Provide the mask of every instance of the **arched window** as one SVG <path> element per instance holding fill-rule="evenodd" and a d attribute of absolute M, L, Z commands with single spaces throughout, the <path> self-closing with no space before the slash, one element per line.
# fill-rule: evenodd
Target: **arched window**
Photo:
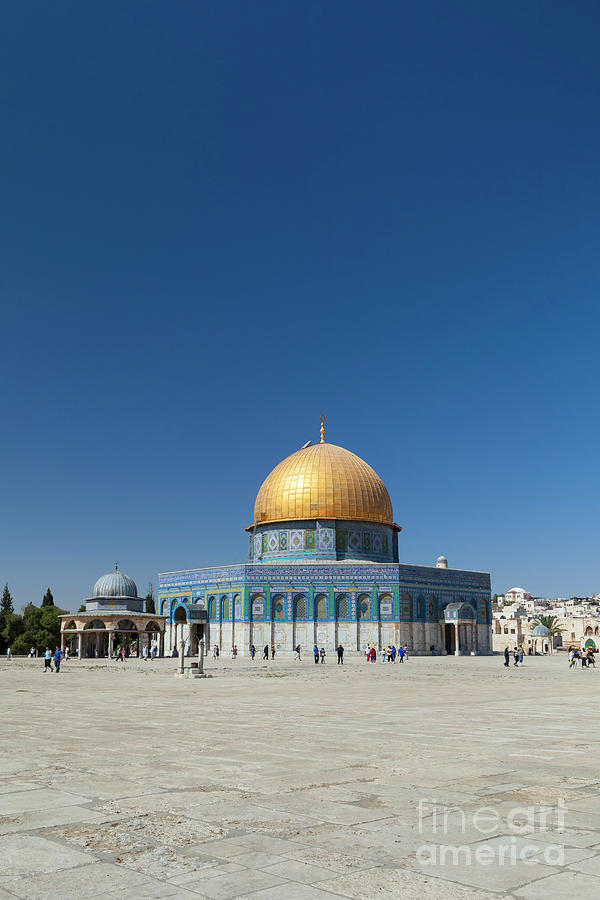
<path fill-rule="evenodd" d="M 358 619 L 370 619 L 370 603 L 371 599 L 368 593 L 363 593 L 359 595 L 357 602 L 358 614 Z"/>
<path fill-rule="evenodd" d="M 263 595 L 255 595 L 252 599 L 251 610 L 253 619 L 258 618 L 264 617 L 265 609 L 265 601 Z"/>
<path fill-rule="evenodd" d="M 285 601 L 283 595 L 277 594 L 272 597 L 273 620 L 285 620 Z"/>
<path fill-rule="evenodd" d="M 351 606 L 349 598 L 344 594 L 343 594 L 336 598 L 336 619 L 349 619 L 351 616 Z"/>
<path fill-rule="evenodd" d="M 326 595 L 322 593 L 315 596 L 314 602 L 315 614 L 315 619 L 322 620 L 327 620 L 327 599 Z"/>
<path fill-rule="evenodd" d="M 417 619 L 424 619 L 424 599 L 422 595 L 417 596 Z"/>
<path fill-rule="evenodd" d="M 223 595 L 220 602 L 221 618 L 222 621 L 229 620 L 230 616 L 229 605 L 229 598 L 225 595 Z"/>
<path fill-rule="evenodd" d="M 412 616 L 412 604 L 411 597 L 409 593 L 404 593 L 402 597 L 401 606 L 401 615 L 403 620 L 407 621 L 411 620 Z"/>
<path fill-rule="evenodd" d="M 76 629 L 76 625 L 74 621 L 73 620 L 67 625 L 65 630 L 72 630 Z"/>
<path fill-rule="evenodd" d="M 215 620 L 215 598 L 216 597 L 212 596 L 208 598 L 208 620 Z"/>
<path fill-rule="evenodd" d="M 380 618 L 388 619 L 392 618 L 393 614 L 393 597 L 389 594 L 384 594 L 379 597 L 379 612 Z"/>
<path fill-rule="evenodd" d="M 587 626 L 585 630 L 585 635 L 588 636 L 594 634 L 593 629 L 591 626 Z"/>
<path fill-rule="evenodd" d="M 307 612 L 306 609 L 306 595 L 299 595 L 294 598 L 293 609 L 294 620 L 302 619 L 306 619 Z"/>
<path fill-rule="evenodd" d="M 433 622 L 436 618 L 436 603 L 435 596 L 431 595 L 428 602 L 428 619 Z"/>

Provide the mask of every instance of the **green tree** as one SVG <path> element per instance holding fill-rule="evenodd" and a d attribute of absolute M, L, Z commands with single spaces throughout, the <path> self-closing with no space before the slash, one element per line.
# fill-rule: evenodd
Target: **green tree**
<path fill-rule="evenodd" d="M 13 598 L 9 591 L 7 582 L 4 588 L 2 597 L 0 601 L 0 614 L 6 615 L 14 612 Z"/>
<path fill-rule="evenodd" d="M 20 615 L 13 613 L 9 613 L 5 618 L 5 623 L 3 633 L 4 643 L 6 647 L 10 646 L 12 650 L 16 640 L 24 631 L 23 619 Z"/>
<path fill-rule="evenodd" d="M 557 635 L 562 633 L 564 629 L 558 624 L 558 617 L 550 615 L 539 615 L 531 623 L 532 627 L 539 625 L 545 626 L 550 632 L 551 636 Z"/>
<path fill-rule="evenodd" d="M 53 605 L 37 607 L 30 603 L 24 607 L 22 617 L 18 617 L 21 621 L 20 631 L 14 642 L 12 649 L 15 655 L 27 654 L 32 646 L 39 652 L 44 650 L 47 645 L 53 649 L 60 644 L 60 616 L 66 612 Z M 12 626 L 15 630 L 20 626 Z"/>
<path fill-rule="evenodd" d="M 77 611 L 78 613 L 85 612 L 86 612 L 86 606 L 84 602 L 83 604 L 81 604 Z"/>
<path fill-rule="evenodd" d="M 148 592 L 145 598 L 145 612 L 150 614 L 154 614 L 156 613 L 152 582 L 150 582 Z"/>
<path fill-rule="evenodd" d="M 53 596 L 49 587 L 48 588 L 43 598 L 42 603 L 42 607 L 49 606 L 54 606 L 54 600 Z"/>

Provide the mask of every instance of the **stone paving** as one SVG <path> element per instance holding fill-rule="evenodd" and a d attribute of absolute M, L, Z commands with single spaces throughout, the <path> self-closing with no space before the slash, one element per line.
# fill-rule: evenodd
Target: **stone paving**
<path fill-rule="evenodd" d="M 66 662 L 60 674 L 43 674 L 41 660 L 0 662 L 1 735 L 0 758 L 0 898 L 232 898 L 249 895 L 254 900 L 315 900 L 336 897 L 450 898 L 600 896 L 600 769 L 597 753 L 600 730 L 596 704 L 600 671 L 571 670 L 564 655 L 526 660 L 525 667 L 505 669 L 500 658 L 414 658 L 404 665 L 369 665 L 357 657 L 316 667 L 311 660 L 223 660 L 206 664 L 211 680 L 174 679 L 176 660 Z"/>

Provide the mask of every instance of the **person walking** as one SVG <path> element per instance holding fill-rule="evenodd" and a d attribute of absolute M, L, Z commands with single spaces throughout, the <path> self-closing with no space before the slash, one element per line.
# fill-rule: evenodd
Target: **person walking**
<path fill-rule="evenodd" d="M 343 665 L 343 661 L 344 649 L 342 644 L 340 643 L 337 648 L 337 663 Z"/>
<path fill-rule="evenodd" d="M 321 664 L 324 664 L 325 660 L 326 653 L 324 647 L 321 647 L 320 652 L 320 660 Z"/>
<path fill-rule="evenodd" d="M 406 643 L 404 646 L 404 657 L 406 661 L 408 661 L 409 655 L 408 649 L 408 645 Z"/>
<path fill-rule="evenodd" d="M 44 656 L 44 674 L 48 669 L 52 672 L 52 653 L 47 645 L 46 645 Z"/>
<path fill-rule="evenodd" d="M 274 660 L 276 651 L 275 650 L 275 646 L 276 645 L 272 644 L 271 649 L 271 659 Z"/>
<path fill-rule="evenodd" d="M 319 650 L 317 644 L 315 644 L 313 648 L 314 661 L 318 666 L 319 662 Z"/>
<path fill-rule="evenodd" d="M 294 650 L 295 654 L 295 658 L 299 661 L 301 661 L 301 646 L 299 643 L 295 648 Z"/>
<path fill-rule="evenodd" d="M 509 667 L 509 649 L 508 645 L 506 645 L 504 651 L 504 665 L 505 667 Z"/>
<path fill-rule="evenodd" d="M 374 646 L 371 646 L 370 653 L 370 659 L 372 663 L 375 663 L 377 654 Z"/>
<path fill-rule="evenodd" d="M 10 646 L 8 647 L 7 648 L 6 654 L 7 656 L 7 660 L 10 661 L 12 656 L 12 651 Z"/>
<path fill-rule="evenodd" d="M 513 653 L 514 661 L 514 666 L 518 668 L 519 662 L 519 655 L 518 648 L 515 646 Z"/>
<path fill-rule="evenodd" d="M 402 663 L 404 662 L 404 647 L 400 645 L 398 648 L 398 654 L 399 662 Z"/>
<path fill-rule="evenodd" d="M 252 644 L 250 648 L 250 653 L 252 661 L 253 660 L 255 659 L 256 649 L 254 644 Z"/>
<path fill-rule="evenodd" d="M 56 646 L 54 656 L 54 660 L 55 672 L 58 674 L 60 671 L 60 666 L 61 662 L 62 654 L 60 647 Z"/>
<path fill-rule="evenodd" d="M 269 656 L 269 649 L 268 644 L 265 644 L 264 648 L 263 649 L 263 660 L 268 660 Z"/>

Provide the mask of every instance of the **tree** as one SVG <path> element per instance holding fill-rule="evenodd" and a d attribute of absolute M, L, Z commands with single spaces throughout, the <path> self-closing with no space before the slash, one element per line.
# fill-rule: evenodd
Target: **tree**
<path fill-rule="evenodd" d="M 86 606 L 84 602 L 83 604 L 81 604 L 77 611 L 78 613 L 85 612 L 86 612 Z"/>
<path fill-rule="evenodd" d="M 152 582 L 149 582 L 149 589 L 147 594 L 145 598 L 145 612 L 150 614 L 154 614 L 156 613 Z"/>
<path fill-rule="evenodd" d="M 42 603 L 42 607 L 50 606 L 54 606 L 54 600 L 53 596 L 49 587 L 48 588 L 43 598 Z"/>
<path fill-rule="evenodd" d="M 551 636 L 557 635 L 562 633 L 564 629 L 558 624 L 558 617 L 550 615 L 540 615 L 531 622 L 532 627 L 539 625 L 545 626 L 550 632 Z"/>
<path fill-rule="evenodd" d="M 0 601 L 0 614 L 6 615 L 14 612 L 13 598 L 9 591 L 7 582 L 4 588 L 2 597 Z"/>

